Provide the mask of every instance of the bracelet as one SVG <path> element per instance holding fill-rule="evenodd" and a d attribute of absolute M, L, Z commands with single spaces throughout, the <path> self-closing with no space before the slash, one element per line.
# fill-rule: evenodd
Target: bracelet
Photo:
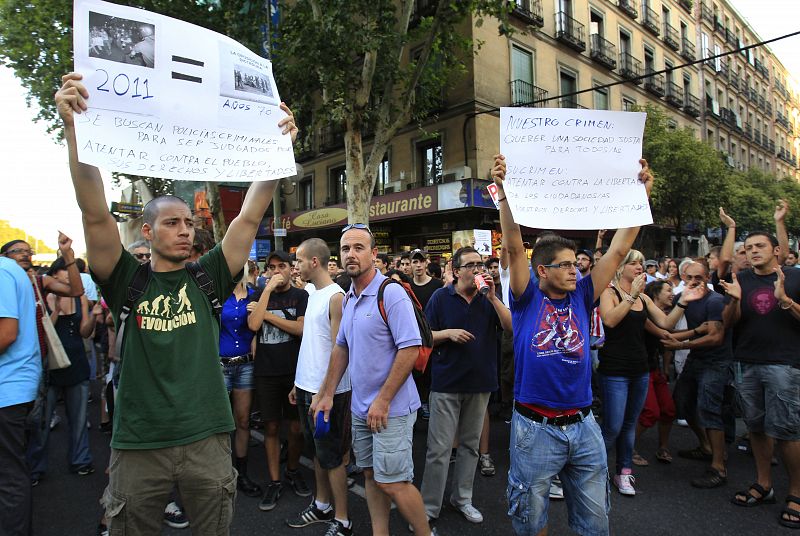
<path fill-rule="evenodd" d="M 780 308 L 783 310 L 788 310 L 792 308 L 795 304 L 794 300 L 790 300 L 790 304 L 788 306 L 784 307 L 783 303 L 780 303 Z"/>
<path fill-rule="evenodd" d="M 631 304 L 633 304 L 636 302 L 636 298 L 630 295 L 627 295 L 624 300 Z"/>
<path fill-rule="evenodd" d="M 68 263 L 65 263 L 64 268 L 67 268 L 72 265 L 76 264 L 76 261 L 74 260 Z"/>
<path fill-rule="evenodd" d="M 501 202 L 506 200 L 506 196 L 505 196 L 501 198 L 498 198 L 497 203 L 499 204 Z"/>
<path fill-rule="evenodd" d="M 676 305 L 678 307 L 685 310 L 688 306 L 687 304 L 682 304 L 679 302 L 677 302 Z"/>

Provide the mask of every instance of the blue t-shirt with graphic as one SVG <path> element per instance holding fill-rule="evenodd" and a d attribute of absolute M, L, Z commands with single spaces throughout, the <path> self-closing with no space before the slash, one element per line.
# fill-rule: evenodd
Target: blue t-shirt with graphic
<path fill-rule="evenodd" d="M 514 394 L 516 401 L 557 409 L 570 409 L 590 406 L 592 401 L 591 386 L 591 359 L 589 349 L 589 339 L 591 315 L 594 304 L 594 290 L 591 276 L 577 281 L 576 289 L 562 299 L 550 299 L 539 289 L 537 281 L 531 279 L 522 295 L 518 299 L 511 294 L 511 310 L 514 329 L 515 377 Z"/>

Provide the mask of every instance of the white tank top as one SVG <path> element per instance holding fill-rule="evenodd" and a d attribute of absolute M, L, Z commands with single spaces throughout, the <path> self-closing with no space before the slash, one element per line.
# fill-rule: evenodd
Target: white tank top
<path fill-rule="evenodd" d="M 344 294 L 344 290 L 335 282 L 323 288 L 318 289 L 309 296 L 304 319 L 304 325 L 296 372 L 295 385 L 299 388 L 312 393 L 317 393 L 326 375 L 333 345 L 331 339 L 329 309 L 330 300 L 332 296 L 338 293 Z M 346 370 L 336 390 L 336 394 L 351 390 L 349 371 Z"/>

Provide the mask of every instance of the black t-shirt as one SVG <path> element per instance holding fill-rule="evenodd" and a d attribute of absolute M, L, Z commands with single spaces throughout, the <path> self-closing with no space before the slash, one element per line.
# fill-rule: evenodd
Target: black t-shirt
<path fill-rule="evenodd" d="M 774 284 L 777 278 L 777 274 L 757 275 L 751 270 L 744 270 L 737 273 L 737 278 L 742 288 L 741 317 L 735 327 L 737 338 L 734 354 L 736 360 L 752 363 L 787 364 L 800 367 L 800 322 L 794 318 L 789 310 L 782 310 L 774 294 Z M 785 279 L 784 287 L 786 295 L 800 303 L 800 271 L 793 267 L 783 268 Z"/>
<path fill-rule="evenodd" d="M 302 338 L 294 336 L 272 324 L 264 321 L 258 331 L 254 369 L 254 375 L 259 376 L 277 376 L 290 375 L 294 376 Z M 286 292 L 271 292 L 267 306 L 268 314 L 273 314 L 289 320 L 294 320 L 305 315 L 309 295 L 305 290 L 291 287 Z M 262 294 L 261 289 L 250 295 L 250 301 L 257 303 Z"/>
<path fill-rule="evenodd" d="M 438 289 L 443 287 L 443 283 L 440 279 L 432 278 L 429 282 L 423 285 L 418 285 L 412 280 L 411 286 L 412 290 L 420 303 L 423 309 L 424 310 L 433 293 Z"/>
<path fill-rule="evenodd" d="M 726 298 L 717 292 L 709 291 L 703 298 L 688 303 L 684 313 L 689 331 L 696 328 L 705 322 L 710 321 L 722 322 L 722 313 L 727 302 Z M 712 347 L 693 348 L 689 354 L 689 358 L 706 361 L 724 361 L 732 359 L 732 347 L 731 336 L 732 330 L 727 329 L 721 345 Z M 675 304 L 680 298 L 679 294 L 675 298 Z"/>
<path fill-rule="evenodd" d="M 732 283 L 732 272 L 729 270 L 723 278 L 719 278 L 717 271 L 713 271 L 711 275 L 711 280 L 710 282 L 714 288 L 716 292 L 724 296 L 727 294 L 721 283 L 723 281 L 728 283 Z"/>

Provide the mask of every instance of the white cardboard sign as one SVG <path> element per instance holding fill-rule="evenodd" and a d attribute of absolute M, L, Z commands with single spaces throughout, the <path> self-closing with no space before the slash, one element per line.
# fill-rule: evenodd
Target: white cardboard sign
<path fill-rule="evenodd" d="M 74 47 L 75 71 L 81 73 L 89 94 L 88 110 L 75 117 L 79 161 L 117 172 L 171 179 L 209 181 L 247 181 L 272 180 L 295 175 L 296 170 L 290 137 L 281 133 L 276 123 L 286 115 L 279 107 L 281 101 L 273 76 L 271 63 L 230 38 L 185 22 L 139 9 L 93 0 L 76 0 L 74 8 Z"/>
<path fill-rule="evenodd" d="M 500 149 L 506 160 L 507 167 L 504 190 L 516 223 L 530 227 L 548 229 L 596 229 L 632 227 L 652 223 L 652 215 L 644 186 L 637 180 L 646 113 L 567 109 L 525 108 L 500 108 Z"/>

